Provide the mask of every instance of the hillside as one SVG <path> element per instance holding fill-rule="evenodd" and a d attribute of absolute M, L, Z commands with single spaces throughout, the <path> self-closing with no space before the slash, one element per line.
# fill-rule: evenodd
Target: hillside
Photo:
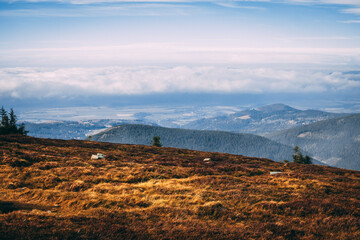
<path fill-rule="evenodd" d="M 283 164 L 269 160 L 225 154 L 176 149 L 70 140 L 56 140 L 14 136 L 0 136 L 0 180 L 0 239 L 7 239 L 360 239 L 360 172 L 315 165 Z M 91 160 L 90 155 L 99 152 L 107 155 L 105 159 Z M 269 171 L 281 171 L 283 174 L 269 175 Z M 209 157 L 213 160 L 207 162 L 202 160 Z"/>
<path fill-rule="evenodd" d="M 279 161 L 286 159 L 290 160 L 293 153 L 293 148 L 267 139 L 266 138 L 250 134 L 243 134 L 215 131 L 208 131 L 192 130 L 169 128 L 159 127 L 144 125 L 120 125 L 115 127 L 110 128 L 92 136 L 92 140 L 96 141 L 117 143 L 134 144 L 150 145 L 153 136 L 160 136 L 163 146 L 189 149 L 203 151 L 219 152 L 226 153 L 237 154 L 255 157 L 267 158 Z"/>
<path fill-rule="evenodd" d="M 318 122 L 308 125 L 287 130 L 282 131 L 268 135 L 266 136 L 275 141 L 288 144 L 293 146 L 297 145 L 311 154 L 317 159 L 321 160 L 330 165 L 350 169 L 360 170 L 360 114 L 355 114 L 350 116 L 327 120 Z"/>
<path fill-rule="evenodd" d="M 218 130 L 235 132 L 240 133 L 251 133 L 261 135 L 302 125 L 311 123 L 322 120 L 344 116 L 344 114 L 331 113 L 315 110 L 299 110 L 283 104 L 274 104 L 255 109 L 245 110 L 232 114 L 215 117 L 196 120 L 182 126 L 182 128 L 205 130 Z"/>
<path fill-rule="evenodd" d="M 151 125 L 153 124 L 144 121 L 138 120 L 127 120 L 105 119 L 96 119 L 98 120 L 70 121 L 60 121 L 36 122 L 24 122 L 26 126 L 26 130 L 29 131 L 28 136 L 43 138 L 69 139 L 85 139 L 86 137 L 104 129 L 121 124 L 147 124 Z"/>

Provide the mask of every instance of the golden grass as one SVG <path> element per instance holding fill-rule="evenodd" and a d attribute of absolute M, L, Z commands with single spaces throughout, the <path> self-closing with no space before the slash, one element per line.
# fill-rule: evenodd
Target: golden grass
<path fill-rule="evenodd" d="M 277 163 L 270 160 L 216 153 L 209 153 L 178 149 L 90 142 L 86 141 L 40 139 L 18 136 L 0 136 L 0 239 L 360 239 L 360 172 L 321 166 Z M 91 155 L 98 152 L 106 154 L 106 159 L 90 160 Z M 269 171 L 282 171 L 284 174 L 270 175 Z M 211 163 L 202 160 L 208 157 L 212 158 Z"/>

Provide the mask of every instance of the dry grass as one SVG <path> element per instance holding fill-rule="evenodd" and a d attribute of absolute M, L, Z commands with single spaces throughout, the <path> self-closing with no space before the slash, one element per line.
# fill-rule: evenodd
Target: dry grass
<path fill-rule="evenodd" d="M 224 154 L 145 146 L 126 145 L 70 140 L 72 141 L 55 140 L 16 136 L 0 136 L 0 239 L 360 239 L 360 172 L 321 166 L 277 163 L 270 160 Z M 90 160 L 90 156 L 98 152 L 106 154 L 106 159 Z M 269 171 L 283 171 L 283 174 L 269 175 Z M 213 159 L 208 163 L 202 160 L 208 157 Z"/>

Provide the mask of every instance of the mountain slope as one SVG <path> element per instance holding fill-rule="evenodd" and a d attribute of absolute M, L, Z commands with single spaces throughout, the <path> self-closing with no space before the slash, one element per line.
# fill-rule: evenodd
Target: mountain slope
<path fill-rule="evenodd" d="M 26 130 L 29 131 L 28 135 L 30 136 L 42 138 L 70 139 L 85 139 L 89 135 L 95 134 L 97 132 L 103 130 L 107 128 L 121 124 L 146 124 L 153 125 L 150 123 L 139 120 L 127 120 L 105 119 L 97 119 L 99 120 L 69 121 L 53 121 L 36 123 L 30 122 L 24 122 L 26 126 Z"/>
<path fill-rule="evenodd" d="M 360 172 L 323 166 L 295 164 L 284 164 L 268 160 L 235 155 L 135 145 L 125 145 L 84 141 L 44 139 L 18 136 L 0 136 L 0 239 L 139 239 L 321 239 L 360 239 Z M 91 160 L 90 155 L 99 152 L 107 155 L 105 159 Z M 279 171 L 284 173 L 271 175 L 269 171 Z M 202 160 L 209 157 L 214 160 L 206 162 Z"/>
<path fill-rule="evenodd" d="M 281 144 L 275 142 L 262 137 L 250 134 L 242 134 L 217 131 L 205 131 L 167 128 L 142 125 L 120 125 L 103 131 L 93 136 L 92 139 L 96 141 L 118 143 L 137 144 L 150 145 L 153 136 L 160 136 L 163 146 L 181 148 L 204 151 L 230 153 L 256 157 L 267 158 L 279 161 L 286 159 L 290 160 L 294 150 L 291 147 Z"/>
<path fill-rule="evenodd" d="M 258 134 L 262 135 L 276 131 L 290 128 L 301 125 L 312 123 L 321 120 L 343 116 L 345 115 L 314 110 L 306 110 L 304 111 L 293 108 L 283 104 L 273 104 L 256 109 L 246 110 L 232 114 L 211 118 L 205 118 L 194 121 L 182 126 L 182 128 L 204 130 L 219 130 L 235 132 L 250 133 Z"/>
<path fill-rule="evenodd" d="M 360 114 L 355 114 L 349 116 L 317 122 L 312 124 L 283 131 L 267 135 L 268 138 L 281 143 L 285 143 L 293 146 L 297 145 L 314 156 L 318 159 L 321 160 L 330 165 L 344 168 L 360 170 Z"/>

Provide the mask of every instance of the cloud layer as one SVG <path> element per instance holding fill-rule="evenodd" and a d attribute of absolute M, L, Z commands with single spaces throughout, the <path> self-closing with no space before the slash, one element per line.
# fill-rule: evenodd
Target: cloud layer
<path fill-rule="evenodd" d="M 54 97 L 69 98 L 78 96 L 105 95 L 122 95 L 181 92 L 206 93 L 297 93 L 319 93 L 355 89 L 360 89 L 360 73 L 347 74 L 340 72 L 331 73 L 320 71 L 286 70 L 267 68 L 233 68 L 214 66 L 191 67 L 187 66 L 165 67 L 114 67 L 92 68 L 63 68 L 59 69 L 29 68 L 0 68 L 0 95 L 15 98 L 39 98 Z"/>
<path fill-rule="evenodd" d="M 0 37 L 0 97 L 31 98 L 91 96 L 164 93 L 298 93 L 325 93 L 360 89 L 359 74 L 343 74 L 342 69 L 357 69 L 360 62 L 359 32 L 355 25 L 359 24 L 360 0 L 261 0 L 225 1 L 161 0 L 157 1 L 117 0 L 23 0 L 1 5 L 0 18 L 5 22 L 0 26 L 3 33 Z M 243 11 L 239 7 L 250 8 Z M 323 71 L 313 69 L 332 69 Z"/>
<path fill-rule="evenodd" d="M 335 67 L 342 65 L 352 66 L 360 63 L 360 48 L 260 48 L 241 48 L 233 46 L 218 46 L 209 44 L 210 40 L 203 40 L 203 47 L 196 43 L 150 43 L 128 44 L 113 46 L 97 46 L 62 48 L 48 48 L 12 49 L 0 50 L 0 64 L 3 66 L 40 66 L 47 67 L 55 65 L 55 67 L 62 66 L 97 66 L 102 65 L 107 66 L 128 64 L 145 65 L 157 65 L 161 64 L 168 65 L 180 65 L 200 64 L 205 65 L 259 64 L 295 64 L 299 65 L 303 64 L 316 66 L 325 65 Z M 284 44 L 292 39 L 279 39 L 277 44 Z M 226 40 L 220 40 L 225 44 L 229 45 L 234 41 Z M 351 39 L 342 38 L 335 41 L 354 41 Z M 293 39 L 295 43 L 300 41 L 305 42 L 305 39 Z M 329 42 L 326 37 L 323 41 L 320 37 L 322 41 Z M 239 42 L 241 40 L 233 40 Z"/>

